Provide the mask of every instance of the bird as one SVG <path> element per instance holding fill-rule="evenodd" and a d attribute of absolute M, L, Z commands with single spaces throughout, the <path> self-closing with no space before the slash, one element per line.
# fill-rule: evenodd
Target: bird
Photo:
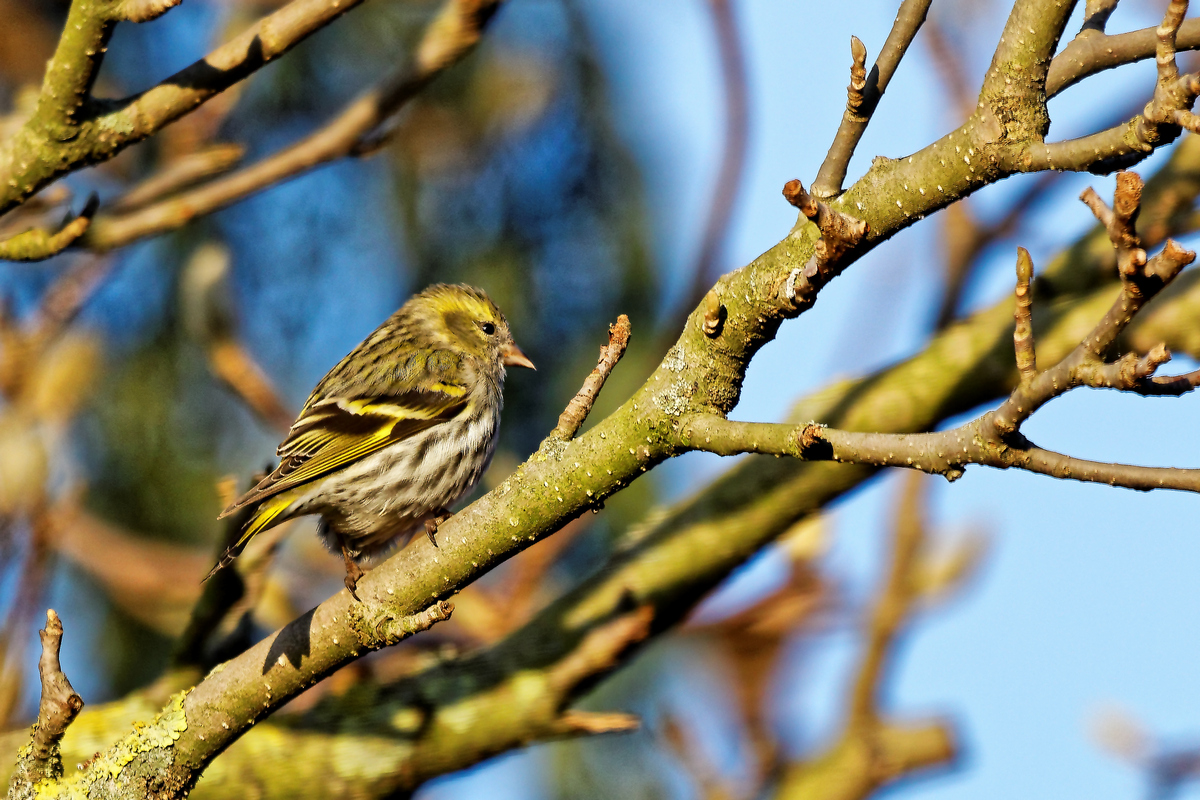
<path fill-rule="evenodd" d="M 407 542 L 423 528 L 436 547 L 436 528 L 450 516 L 449 508 L 475 486 L 491 461 L 499 426 L 507 366 L 537 368 L 514 342 L 505 316 L 483 290 L 465 285 L 436 284 L 413 296 L 325 375 L 312 391 L 277 451 L 279 465 L 221 512 L 222 519 L 239 512 L 248 517 L 235 542 L 227 548 L 205 581 L 232 562 L 254 536 L 284 521 L 305 515 L 319 515 L 318 533 L 331 551 L 343 555 L 346 587 L 355 600 L 363 563 Z"/>

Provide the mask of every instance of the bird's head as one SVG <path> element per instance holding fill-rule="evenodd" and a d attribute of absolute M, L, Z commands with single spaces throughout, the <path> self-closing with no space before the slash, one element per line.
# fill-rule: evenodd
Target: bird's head
<path fill-rule="evenodd" d="M 438 284 L 428 288 L 409 302 L 419 304 L 439 329 L 441 336 L 456 349 L 480 359 L 496 361 L 507 366 L 518 366 L 535 369 L 534 365 L 515 343 L 504 315 L 483 290 L 465 285 Z"/>

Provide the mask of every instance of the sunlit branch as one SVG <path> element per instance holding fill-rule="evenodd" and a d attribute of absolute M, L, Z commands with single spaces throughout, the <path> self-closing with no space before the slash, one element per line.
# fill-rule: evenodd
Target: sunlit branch
<path fill-rule="evenodd" d="M 903 0 L 892 28 L 871 71 L 864 79 L 860 76 L 864 66 L 866 51 L 859 39 L 853 39 L 853 64 L 847 106 L 837 133 L 813 183 L 813 192 L 819 197 L 833 197 L 841 191 L 850 160 L 875 110 L 895 71 L 926 17 L 932 0 Z"/>
<path fill-rule="evenodd" d="M 1098 164 L 1121 166 L 1143 158 L 1157 147 L 1172 142 L 1178 135 L 1181 128 L 1200 132 L 1200 119 L 1191 110 L 1200 90 L 1200 73 L 1180 76 L 1176 61 L 1178 34 L 1188 7 L 1188 0 L 1171 0 L 1162 23 L 1155 29 L 1157 76 L 1152 98 L 1140 115 L 1106 130 L 1075 139 L 1051 143 L 1031 143 L 1019 163 L 1027 171 L 1052 169 L 1061 170 L 1095 170 Z"/>
<path fill-rule="evenodd" d="M 597 365 L 585 380 L 583 385 L 561 414 L 557 425 L 550 435 L 563 440 L 572 438 L 582 426 L 609 375 L 623 355 L 627 347 L 631 333 L 629 318 L 623 313 L 609 329 L 609 341 L 601 350 Z"/>
<path fill-rule="evenodd" d="M 1109 388 L 1149 395 L 1183 394 L 1196 388 L 1196 374 L 1159 378 L 1154 373 L 1171 358 L 1164 344 L 1155 345 L 1145 356 L 1130 353 L 1113 362 L 1105 361 L 1109 350 L 1141 309 L 1195 259 L 1195 254 L 1169 239 L 1161 252 L 1148 259 L 1134 229 L 1143 183 L 1133 172 L 1119 176 L 1112 210 L 1091 191 L 1082 196 L 1103 224 L 1117 253 L 1122 289 L 1114 304 L 1070 354 L 1045 371 L 1037 372 L 1034 352 L 1031 309 L 1032 261 L 1023 249 L 1018 257 L 1014 343 L 1020 382 L 999 408 L 957 428 L 933 433 L 892 434 L 835 430 L 816 423 L 793 425 L 731 421 L 717 415 L 699 415 L 686 422 L 680 439 L 685 446 L 725 455 L 749 452 L 879 466 L 908 467 L 957 479 L 970 464 L 1022 469 L 1061 478 L 1103 483 L 1141 490 L 1161 488 L 1200 492 L 1200 470 L 1111 464 L 1083 460 L 1037 447 L 1019 432 L 1023 423 L 1047 402 L 1077 387 Z"/>
<path fill-rule="evenodd" d="M 38 666 L 41 682 L 41 694 L 37 722 L 33 729 L 30 746 L 22 751 L 18 758 L 17 768 L 10 781 L 9 798 L 34 798 L 37 785 L 44 781 L 55 781 L 63 775 L 63 768 L 60 745 L 64 734 L 83 707 L 83 700 L 75 691 L 60 666 L 59 654 L 63 632 L 61 621 L 53 610 L 48 610 L 46 626 L 40 633 L 42 651 Z"/>

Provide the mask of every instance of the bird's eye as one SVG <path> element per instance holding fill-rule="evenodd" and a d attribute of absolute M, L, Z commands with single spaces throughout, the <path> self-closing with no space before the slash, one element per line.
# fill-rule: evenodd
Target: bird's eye
<path fill-rule="evenodd" d="M 480 325 L 481 330 L 488 336 L 495 334 L 496 330 L 495 326 L 490 322 L 481 322 Z"/>

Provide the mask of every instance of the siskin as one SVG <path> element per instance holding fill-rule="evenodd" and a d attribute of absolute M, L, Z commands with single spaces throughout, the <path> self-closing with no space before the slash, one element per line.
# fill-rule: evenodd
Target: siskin
<path fill-rule="evenodd" d="M 343 359 L 317 384 L 277 452 L 281 462 L 270 474 L 225 509 L 220 517 L 253 508 L 238 540 L 227 549 L 208 577 L 233 561 L 253 536 L 290 518 L 320 514 L 319 533 L 333 552 L 341 551 L 346 565 L 346 585 L 352 596 L 362 571 L 359 563 L 408 540 L 423 527 L 431 540 L 453 504 L 476 484 L 490 462 L 498 430 L 506 366 L 535 367 L 514 342 L 503 314 L 482 290 L 468 286 L 438 284 L 413 297 Z"/>

